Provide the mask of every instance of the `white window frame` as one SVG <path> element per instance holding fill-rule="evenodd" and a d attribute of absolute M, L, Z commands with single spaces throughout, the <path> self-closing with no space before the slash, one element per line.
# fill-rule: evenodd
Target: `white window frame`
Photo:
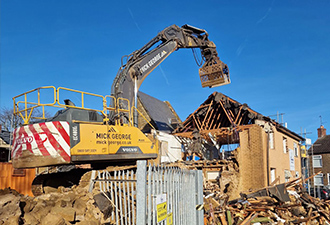
<path fill-rule="evenodd" d="M 294 156 L 297 157 L 298 157 L 298 145 L 295 141 L 293 144 L 294 152 Z"/>
<path fill-rule="evenodd" d="M 327 173 L 327 184 L 329 187 L 330 183 L 330 173 Z"/>
<path fill-rule="evenodd" d="M 274 133 L 272 132 L 270 133 L 269 134 L 269 145 L 270 149 L 274 149 L 275 148 L 274 145 Z"/>
<path fill-rule="evenodd" d="M 313 155 L 313 160 L 312 158 L 313 162 L 313 167 L 316 168 L 322 168 L 323 164 L 322 159 L 322 155 Z M 316 160 L 320 160 L 320 165 L 315 166 L 316 163 L 315 162 Z"/>
<path fill-rule="evenodd" d="M 285 137 L 284 136 L 282 141 L 283 143 L 283 152 L 286 153 L 288 152 L 287 149 L 288 151 L 287 146 L 287 138 Z"/>
<path fill-rule="evenodd" d="M 324 186 L 324 184 L 323 173 L 321 173 L 316 175 L 315 175 L 313 179 L 314 179 L 314 185 L 317 186 Z M 316 181 L 316 177 L 317 178 L 321 179 L 321 183 L 317 183 Z"/>
<path fill-rule="evenodd" d="M 270 182 L 273 183 L 276 179 L 276 168 L 270 168 L 270 180 L 271 178 Z"/>

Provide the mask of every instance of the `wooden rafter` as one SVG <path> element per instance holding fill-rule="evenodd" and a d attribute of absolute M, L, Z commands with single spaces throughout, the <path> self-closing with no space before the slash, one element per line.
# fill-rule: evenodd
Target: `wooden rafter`
<path fill-rule="evenodd" d="M 220 104 L 228 119 L 231 124 L 234 125 L 232 120 L 227 111 L 226 110 L 226 109 L 221 101 L 219 101 Z"/>
<path fill-rule="evenodd" d="M 236 124 L 240 124 L 238 123 L 237 123 L 239 118 L 241 117 L 239 117 L 243 106 L 240 106 L 238 113 L 234 122 Z"/>
<path fill-rule="evenodd" d="M 201 130 L 200 133 L 201 137 L 207 140 L 210 140 L 209 134 L 210 134 L 217 139 L 222 139 L 226 140 L 228 137 L 229 136 L 233 136 L 233 133 L 236 132 L 240 132 L 244 130 L 248 129 L 253 125 L 245 125 L 241 126 L 237 126 L 235 130 L 233 129 L 225 128 L 215 129 L 205 130 Z M 192 139 L 193 137 L 193 132 L 183 132 L 185 133 L 180 133 L 174 134 L 177 136 L 183 138 L 187 138 Z"/>
<path fill-rule="evenodd" d="M 207 106 L 209 106 L 207 112 L 201 125 L 201 129 L 204 129 L 205 126 L 205 122 L 208 117 L 208 114 L 211 109 L 211 108 L 213 101 L 213 99 L 210 104 Z"/>

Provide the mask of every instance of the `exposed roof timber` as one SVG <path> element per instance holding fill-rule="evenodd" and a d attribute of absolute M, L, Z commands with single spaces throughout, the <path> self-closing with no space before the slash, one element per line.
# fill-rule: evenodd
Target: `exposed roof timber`
<path fill-rule="evenodd" d="M 201 130 L 200 133 L 201 137 L 206 140 L 211 141 L 209 134 L 213 135 L 212 136 L 218 143 L 223 144 L 228 144 L 228 140 L 228 138 L 230 143 L 238 143 L 238 137 L 237 133 L 250 128 L 250 127 L 254 125 L 250 124 L 252 125 L 247 125 L 237 126 L 234 128 L 229 128 L 229 127 L 217 129 L 205 130 Z M 185 132 L 181 133 L 176 133 L 175 135 L 181 138 L 187 138 L 192 139 L 193 137 L 193 132 Z"/>
<path fill-rule="evenodd" d="M 249 109 L 247 105 L 243 105 L 220 93 L 216 92 L 209 96 L 207 100 L 196 109 L 194 113 L 190 114 L 187 119 L 183 122 L 183 126 L 177 129 L 176 129 L 175 133 L 192 132 L 196 127 L 199 131 L 204 130 L 218 129 L 224 127 L 234 127 L 238 125 L 242 125 L 251 124 L 251 118 L 257 118 L 259 114 L 254 111 Z"/>
<path fill-rule="evenodd" d="M 246 104 L 242 104 L 231 98 L 221 93 L 214 92 L 191 114 L 188 117 L 182 124 L 182 126 L 177 128 L 174 133 L 178 135 L 189 135 L 193 130 L 197 129 L 200 133 L 207 132 L 207 133 L 211 130 L 220 130 L 231 128 L 235 129 L 239 126 L 243 126 L 251 124 L 254 124 L 256 120 L 260 120 L 264 121 L 269 122 L 274 126 L 281 132 L 289 136 L 298 141 L 304 140 L 302 137 L 286 128 L 270 118 L 263 115 L 253 110 Z"/>

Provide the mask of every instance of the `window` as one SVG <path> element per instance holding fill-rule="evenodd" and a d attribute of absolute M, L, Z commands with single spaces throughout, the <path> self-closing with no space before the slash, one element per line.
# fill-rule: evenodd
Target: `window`
<path fill-rule="evenodd" d="M 288 182 L 292 176 L 290 171 L 288 170 L 284 170 L 285 183 L 286 182 Z"/>
<path fill-rule="evenodd" d="M 298 147 L 297 143 L 294 142 L 294 156 L 297 157 L 298 157 Z"/>
<path fill-rule="evenodd" d="M 271 168 L 270 171 L 270 183 L 273 183 L 275 181 L 276 177 L 276 169 L 275 168 Z"/>
<path fill-rule="evenodd" d="M 314 177 L 314 184 L 317 186 L 323 186 L 324 185 L 323 178 L 323 174 L 321 173 L 317 175 Z"/>
<path fill-rule="evenodd" d="M 330 173 L 327 173 L 327 181 L 328 183 L 326 184 L 330 185 Z"/>
<path fill-rule="evenodd" d="M 274 149 L 274 133 L 269 133 L 269 145 L 270 149 Z"/>
<path fill-rule="evenodd" d="M 320 155 L 314 155 L 313 158 L 313 167 L 316 168 L 322 168 L 322 156 Z"/>
<path fill-rule="evenodd" d="M 286 153 L 287 153 L 287 138 L 283 137 L 283 152 Z"/>

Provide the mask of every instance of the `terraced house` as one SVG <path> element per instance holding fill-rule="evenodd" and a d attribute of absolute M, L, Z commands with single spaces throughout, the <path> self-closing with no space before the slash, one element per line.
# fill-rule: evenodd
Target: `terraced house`
<path fill-rule="evenodd" d="M 313 179 L 312 181 L 312 185 L 319 186 L 330 186 L 330 135 L 326 135 L 326 130 L 322 124 L 317 130 L 318 132 L 318 138 L 309 149 L 308 152 L 310 159 L 314 159 L 310 161 L 310 171 L 309 171 L 311 175 L 316 174 L 317 174 Z"/>

